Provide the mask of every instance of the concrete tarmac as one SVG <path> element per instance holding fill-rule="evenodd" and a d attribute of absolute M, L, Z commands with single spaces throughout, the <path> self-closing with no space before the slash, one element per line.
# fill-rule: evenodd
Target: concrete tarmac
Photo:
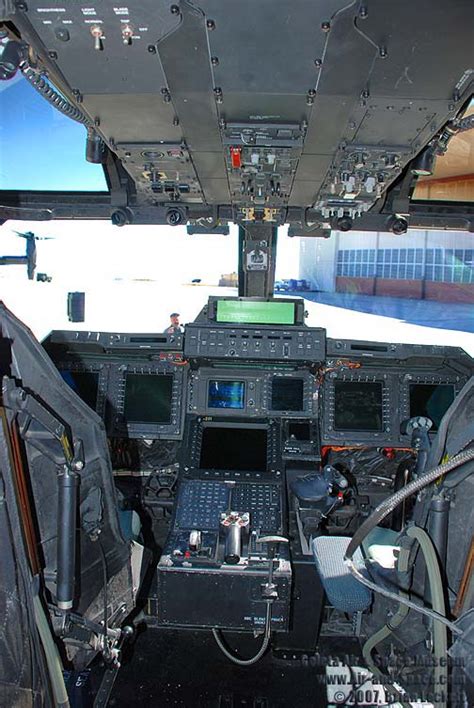
<path fill-rule="evenodd" d="M 364 295 L 355 295 L 348 293 L 338 293 L 307 292 L 303 293 L 293 293 L 311 301 L 343 309 L 392 318 L 402 322 L 440 329 L 446 329 L 474 333 L 474 304 L 437 302 L 433 301 Z"/>

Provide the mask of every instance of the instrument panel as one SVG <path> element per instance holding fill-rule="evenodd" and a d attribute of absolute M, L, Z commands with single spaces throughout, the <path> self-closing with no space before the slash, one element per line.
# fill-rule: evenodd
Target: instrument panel
<path fill-rule="evenodd" d="M 151 439 L 178 439 L 182 438 L 185 409 L 182 392 L 186 389 L 186 367 L 167 360 L 157 362 L 130 358 L 116 359 L 95 356 L 82 359 L 69 356 L 54 362 L 64 380 L 103 420 L 110 438 Z"/>
<path fill-rule="evenodd" d="M 321 401 L 322 445 L 359 445 L 410 446 L 410 437 L 403 433 L 403 425 L 410 417 L 423 416 L 430 418 L 432 422 L 431 435 L 436 432 L 442 417 L 466 381 L 466 377 L 455 373 L 444 367 L 431 371 L 413 366 L 400 368 L 392 364 L 387 368 L 362 364 L 359 368 L 332 372 L 325 378 L 322 390 Z"/>
<path fill-rule="evenodd" d="M 134 437 L 154 439 L 158 438 L 177 439 L 182 433 L 184 409 L 182 392 L 185 388 L 185 372 L 183 368 L 177 368 L 167 362 L 154 364 L 155 363 L 129 363 L 110 367 L 108 393 L 114 404 L 110 406 L 109 429 L 112 437 Z"/>
<path fill-rule="evenodd" d="M 202 415 L 217 415 L 252 418 L 262 416 L 289 417 L 312 417 L 315 411 L 313 404 L 316 392 L 315 377 L 306 370 L 290 371 L 266 370 L 243 370 L 239 368 L 226 369 L 208 368 L 200 368 L 189 375 L 187 413 Z"/>
<path fill-rule="evenodd" d="M 317 362 L 322 362 L 325 357 L 325 330 L 319 328 L 299 327 L 280 328 L 260 326 L 261 327 L 237 326 L 233 327 L 193 324 L 187 326 L 186 331 L 184 354 L 187 358 L 258 360 L 271 360 Z"/>
<path fill-rule="evenodd" d="M 404 431 L 404 425 L 411 416 L 425 416 L 432 420 L 431 437 L 435 434 L 443 415 L 473 372 L 472 359 L 459 348 L 326 339 L 324 330 L 296 325 L 285 327 L 262 325 L 233 326 L 207 321 L 187 325 L 185 333 L 176 336 L 86 332 L 53 332 L 44 344 L 67 384 L 104 420 L 110 438 L 187 440 L 187 463 L 199 469 L 202 442 L 214 435 L 213 445 L 219 447 L 223 433 L 202 432 L 204 424 L 249 429 L 260 422 L 269 432 L 265 442 L 248 439 L 245 444 L 258 450 L 265 448 L 263 469 L 276 469 L 285 461 L 315 462 L 321 458 L 321 449 L 327 446 L 409 447 L 411 441 Z M 243 454 L 238 443 L 235 448 L 235 455 Z"/>

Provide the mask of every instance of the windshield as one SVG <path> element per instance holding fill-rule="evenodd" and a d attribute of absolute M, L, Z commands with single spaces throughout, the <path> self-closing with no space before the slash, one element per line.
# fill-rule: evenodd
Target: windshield
<path fill-rule="evenodd" d="M 6 304 L 42 338 L 52 329 L 86 329 L 94 331 L 161 332 L 169 325 L 169 313 L 177 311 L 182 323 L 192 322 L 210 295 L 237 295 L 238 227 L 231 227 L 229 235 L 188 236 L 184 227 L 127 226 L 119 229 L 106 222 L 55 221 L 47 223 L 7 222 L 0 229 L 2 253 L 21 256 L 25 251 L 25 239 L 14 232 L 32 232 L 36 235 L 37 263 L 35 280 L 28 280 L 25 264 L 0 267 L 0 291 Z M 399 238 L 392 234 L 344 233 L 334 232 L 330 239 L 288 238 L 283 227 L 279 233 L 275 296 L 303 296 L 308 314 L 307 325 L 327 328 L 329 337 L 380 341 L 441 344 L 461 347 L 474 355 L 474 287 L 473 238 L 471 234 L 423 231 L 411 232 Z M 85 320 L 79 323 L 69 322 L 67 315 L 67 297 L 70 292 L 85 292 Z"/>
<path fill-rule="evenodd" d="M 238 278 L 238 227 L 231 226 L 229 235 L 188 235 L 185 226 L 114 226 L 108 221 L 63 221 L 8 221 L 0 229 L 0 264 L 0 293 L 4 302 L 42 338 L 52 329 L 78 329 L 139 332 L 161 331 L 169 325 L 170 312 L 179 312 L 181 323 L 192 322 L 210 295 L 237 295 Z M 279 228 L 275 295 L 305 297 L 308 325 L 326 327 L 329 337 L 456 345 L 474 354 L 474 236 L 467 232 L 409 230 L 404 236 L 381 232 L 333 231 L 329 239 L 287 237 L 287 227 Z M 8 82 L 0 82 L 0 189 L 99 192 L 107 189 L 102 166 L 85 162 L 85 128 L 57 112 L 20 75 Z M 474 130 L 464 130 L 450 140 L 446 154 L 437 158 L 433 175 L 419 179 L 414 199 L 473 201 L 474 187 L 473 174 Z M 68 293 L 85 293 L 84 321 L 70 322 L 67 310 Z M 464 115 L 474 114 L 472 104 Z"/>

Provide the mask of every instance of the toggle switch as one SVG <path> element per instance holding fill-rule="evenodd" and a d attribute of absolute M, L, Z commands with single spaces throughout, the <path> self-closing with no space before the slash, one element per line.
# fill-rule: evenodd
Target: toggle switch
<path fill-rule="evenodd" d="M 131 25 L 127 23 L 122 26 L 122 39 L 124 44 L 127 45 L 132 45 L 133 28 Z"/>
<path fill-rule="evenodd" d="M 94 49 L 100 51 L 103 49 L 102 39 L 104 35 L 103 28 L 99 25 L 93 25 L 90 30 L 91 33 L 94 39 Z"/>

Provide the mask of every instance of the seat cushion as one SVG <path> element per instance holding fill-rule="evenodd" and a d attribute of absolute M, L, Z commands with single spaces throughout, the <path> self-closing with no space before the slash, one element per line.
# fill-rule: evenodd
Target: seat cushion
<path fill-rule="evenodd" d="M 335 608 L 348 613 L 352 613 L 366 609 L 371 604 L 372 596 L 371 591 L 353 576 L 344 562 L 344 555 L 351 539 L 350 537 L 330 536 L 320 536 L 312 540 L 312 549 L 317 568 L 328 599 Z M 364 565 L 362 554 L 360 548 L 355 551 L 353 559 L 356 567 L 363 569 Z"/>

